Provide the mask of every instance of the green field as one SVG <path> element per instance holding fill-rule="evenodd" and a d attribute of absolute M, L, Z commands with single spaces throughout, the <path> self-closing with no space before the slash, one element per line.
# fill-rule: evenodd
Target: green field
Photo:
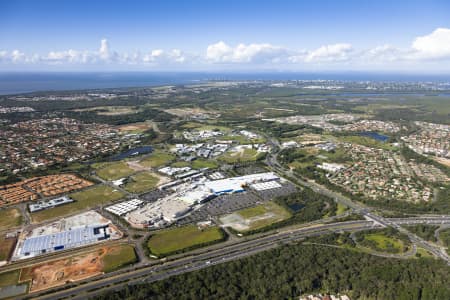
<path fill-rule="evenodd" d="M 340 215 L 344 213 L 348 210 L 348 207 L 340 203 L 337 203 L 337 208 L 336 215 Z"/>
<path fill-rule="evenodd" d="M 107 273 L 118 269 L 132 263 L 136 262 L 137 259 L 134 247 L 130 245 L 121 245 L 113 248 L 111 252 L 107 254 L 102 258 L 103 266 L 103 271 Z"/>
<path fill-rule="evenodd" d="M 391 144 L 387 142 L 381 142 L 369 137 L 350 135 L 348 136 L 344 136 L 339 138 L 340 141 L 355 144 L 357 144 L 369 147 L 388 150 L 396 150 L 397 148 Z"/>
<path fill-rule="evenodd" d="M 124 189 L 132 193 L 141 193 L 152 189 L 158 185 L 159 179 L 157 176 L 149 172 L 144 171 L 144 172 L 139 173 L 132 176 L 128 179 L 128 182 L 124 185 Z"/>
<path fill-rule="evenodd" d="M 19 280 L 20 273 L 20 269 L 18 270 L 16 270 L 3 273 L 0 273 L 0 287 L 4 287 L 17 284 Z"/>
<path fill-rule="evenodd" d="M 194 169 L 200 169 L 204 168 L 215 169 L 219 167 L 219 165 L 216 160 L 197 159 L 191 162 L 191 163 L 183 161 L 178 161 L 171 164 L 172 167 L 190 167 Z"/>
<path fill-rule="evenodd" d="M 20 212 L 19 209 L 15 208 L 6 208 L 8 209 L 4 209 L 0 210 L 0 231 L 7 230 L 10 228 L 19 226 L 21 225 L 23 220 Z"/>
<path fill-rule="evenodd" d="M 195 169 L 207 168 L 211 169 L 215 169 L 219 167 L 218 163 L 216 161 L 212 160 L 197 159 L 192 162 L 192 168 Z"/>
<path fill-rule="evenodd" d="M 163 256 L 178 252 L 183 250 L 199 247 L 202 245 L 211 243 L 215 241 L 219 241 L 223 239 L 223 232 L 217 227 L 209 227 L 204 229 L 200 229 L 195 225 L 188 225 L 186 226 L 163 230 L 152 235 L 148 241 L 147 246 L 151 253 L 157 256 Z"/>
<path fill-rule="evenodd" d="M 126 163 L 127 162 L 119 161 L 117 162 L 110 162 L 106 163 L 94 164 L 93 166 L 96 170 L 96 174 L 100 177 L 105 180 L 116 180 L 122 178 L 127 177 L 134 173 L 135 171 L 129 167 Z"/>
<path fill-rule="evenodd" d="M 122 198 L 125 196 L 123 193 L 108 186 L 102 185 L 96 185 L 96 186 L 69 195 L 75 202 L 63 205 L 53 208 L 37 212 L 31 214 L 34 222 L 42 222 L 42 221 L 78 212 L 82 210 L 95 207 L 99 205 L 103 205 Z"/>
<path fill-rule="evenodd" d="M 288 159 L 288 167 L 303 169 L 309 167 L 313 167 L 324 162 L 331 163 L 343 163 L 347 162 L 351 160 L 350 156 L 346 153 L 344 149 L 338 148 L 331 152 L 322 151 L 318 151 L 314 148 L 307 147 L 309 148 L 305 148 L 297 150 L 292 154 L 293 160 L 292 162 L 289 162 L 292 159 Z"/>
<path fill-rule="evenodd" d="M 416 257 L 427 258 L 434 258 L 434 255 L 430 253 L 430 252 L 423 248 L 419 247 L 417 247 L 416 256 Z"/>
<path fill-rule="evenodd" d="M 144 167 L 150 168 L 154 168 L 162 166 L 167 164 L 175 159 L 175 155 L 171 153 L 160 151 L 162 150 L 154 150 L 154 152 L 148 157 L 140 161 L 141 162 L 138 163 Z"/>
<path fill-rule="evenodd" d="M 184 161 L 178 161 L 173 163 L 172 162 L 171 167 L 189 167 L 192 165 L 188 162 Z"/>
<path fill-rule="evenodd" d="M 266 203 L 238 211 L 232 214 L 221 217 L 221 221 L 224 225 L 232 228 L 237 231 L 241 232 L 245 232 L 259 229 L 270 225 L 287 219 L 291 217 L 291 213 L 281 206 L 276 204 L 273 202 L 266 202 Z"/>
<path fill-rule="evenodd" d="M 372 249 L 378 251 L 388 251 L 394 253 L 401 253 L 403 252 L 404 244 L 401 240 L 395 238 L 389 237 L 383 234 L 379 233 L 375 233 L 371 234 L 364 235 L 364 239 L 370 243 L 365 243 L 364 247 L 365 246 L 368 246 Z M 370 245 L 374 245 L 371 248 Z"/>
<path fill-rule="evenodd" d="M 257 152 L 257 150 L 253 149 L 244 149 L 241 151 L 231 152 L 227 152 L 219 157 L 219 160 L 229 163 L 235 163 L 242 162 L 255 161 L 259 158 L 265 154 Z"/>

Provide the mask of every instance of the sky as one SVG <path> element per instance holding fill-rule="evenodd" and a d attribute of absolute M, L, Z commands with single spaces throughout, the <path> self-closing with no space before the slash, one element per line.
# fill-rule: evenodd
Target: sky
<path fill-rule="evenodd" d="M 243 1 L 228 0 L 224 1 L 157 1 L 97 1 L 1 0 L 0 5 L 0 71 L 377 71 L 450 74 L 450 1 L 384 1 L 283 1 Z"/>

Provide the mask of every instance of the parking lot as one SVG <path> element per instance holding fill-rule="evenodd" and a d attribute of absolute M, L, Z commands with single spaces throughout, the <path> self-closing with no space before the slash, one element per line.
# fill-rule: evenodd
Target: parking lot
<path fill-rule="evenodd" d="M 242 209 L 255 206 L 264 202 L 272 200 L 277 197 L 290 194 L 296 192 L 296 188 L 291 182 L 284 182 L 282 187 L 268 190 L 260 191 L 248 190 L 244 192 L 240 193 L 219 196 L 213 199 L 183 219 L 177 221 L 177 224 L 181 225 L 191 223 L 208 220 L 212 217 L 228 214 Z"/>
<path fill-rule="evenodd" d="M 262 203 L 263 200 L 253 193 L 249 191 L 245 191 L 245 192 L 227 195 L 223 195 L 216 197 L 200 208 L 196 210 L 187 217 L 182 219 L 177 222 L 179 224 L 184 224 L 207 220 L 212 216 L 216 216 L 225 214 L 248 207 L 250 207 Z"/>
<path fill-rule="evenodd" d="M 141 195 L 140 197 L 141 199 L 149 202 L 153 202 L 161 198 L 162 198 L 168 194 L 166 191 L 162 191 L 157 189 Z"/>
<path fill-rule="evenodd" d="M 255 193 L 265 201 L 267 201 L 275 199 L 276 197 L 288 195 L 293 193 L 296 192 L 297 188 L 292 183 L 288 182 L 284 182 L 280 188 L 268 189 L 269 190 L 254 191 Z"/>

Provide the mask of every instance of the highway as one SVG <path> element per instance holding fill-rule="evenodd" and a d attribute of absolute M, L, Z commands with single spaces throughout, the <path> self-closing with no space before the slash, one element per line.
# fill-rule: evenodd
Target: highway
<path fill-rule="evenodd" d="M 272 248 L 284 243 L 298 241 L 307 237 L 316 236 L 333 232 L 348 231 L 355 231 L 385 226 L 398 226 L 396 222 L 402 223 L 406 221 L 417 222 L 418 219 L 423 222 L 440 220 L 450 225 L 450 216 L 438 216 L 430 218 L 389 219 L 386 225 L 378 221 L 365 220 L 351 221 L 326 224 L 317 224 L 312 226 L 279 231 L 272 234 L 246 240 L 240 240 L 230 244 L 225 245 L 221 248 L 208 251 L 192 256 L 185 257 L 160 264 L 146 265 L 139 269 L 130 268 L 119 271 L 112 274 L 108 274 L 87 280 L 79 282 L 72 287 L 60 291 L 56 290 L 50 294 L 46 294 L 48 291 L 41 293 L 30 294 L 18 299 L 42 299 L 49 300 L 69 298 L 74 299 L 84 299 L 103 292 L 107 289 L 118 289 L 128 284 L 147 283 L 157 281 L 172 276 L 208 267 L 212 265 L 218 264 L 252 255 Z M 429 247 L 413 237 L 411 241 L 435 254 L 435 248 Z"/>
<path fill-rule="evenodd" d="M 84 299 L 97 293 L 94 290 L 113 285 L 116 287 L 126 284 L 144 282 L 153 282 L 171 276 L 207 267 L 211 265 L 237 259 L 270 249 L 281 243 L 286 243 L 300 240 L 304 238 L 328 233 L 338 231 L 353 231 L 373 228 L 375 226 L 373 222 L 364 220 L 352 221 L 319 225 L 312 227 L 293 229 L 276 233 L 270 235 L 231 244 L 222 248 L 203 253 L 195 256 L 186 257 L 159 265 L 145 266 L 139 269 L 129 269 L 118 272 L 113 275 L 108 274 L 77 283 L 73 287 L 60 291 L 56 291 L 48 295 L 49 291 L 41 293 L 30 294 L 26 296 L 20 297 L 17 299 L 61 299 L 70 297 L 72 299 Z"/>
<path fill-rule="evenodd" d="M 175 259 L 159 264 L 142 264 L 122 269 L 118 271 L 64 286 L 42 292 L 30 294 L 17 299 L 43 299 L 47 300 L 60 299 L 85 299 L 108 290 L 119 289 L 129 284 L 154 282 L 172 276 L 201 269 L 214 265 L 241 258 L 273 248 L 280 244 L 298 241 L 308 237 L 334 232 L 347 231 L 355 231 L 379 227 L 392 227 L 407 235 L 415 246 L 420 246 L 450 264 L 450 258 L 439 246 L 423 240 L 400 226 L 401 225 L 428 224 L 450 224 L 450 216 L 427 216 L 408 218 L 398 218 L 388 219 L 374 213 L 372 209 L 361 204 L 353 202 L 349 198 L 328 189 L 314 182 L 306 181 L 296 178 L 292 172 L 283 168 L 276 159 L 276 154 L 271 153 L 266 160 L 268 165 L 275 171 L 288 178 L 295 178 L 295 182 L 303 186 L 308 187 L 316 192 L 330 197 L 336 201 L 345 205 L 366 218 L 366 220 L 321 224 L 316 223 L 308 227 L 292 228 L 287 228 L 264 235 L 259 235 L 238 239 L 224 244 L 220 249 L 213 246 L 205 248 L 200 253 Z"/>
<path fill-rule="evenodd" d="M 287 170 L 278 162 L 277 158 L 278 152 L 274 151 L 267 156 L 266 162 L 270 167 L 288 178 L 294 177 L 297 183 L 309 188 L 318 193 L 325 195 L 350 208 L 355 212 L 377 222 L 383 226 L 387 227 L 390 226 L 395 228 L 409 237 L 413 243 L 414 243 L 418 246 L 422 247 L 445 261 L 450 265 L 450 258 L 444 249 L 421 238 L 402 227 L 398 224 L 374 213 L 371 208 L 355 202 L 339 193 L 330 190 L 323 186 L 311 181 L 305 181 L 295 176 L 291 170 Z M 279 145 L 278 141 L 270 137 L 266 137 L 268 141 L 275 149 L 279 149 Z M 425 216 L 424 224 L 432 224 L 429 218 L 427 221 Z M 422 217 L 413 218 L 417 222 L 421 222 Z M 438 221 L 435 222 L 445 222 L 444 220 Z M 404 224 L 400 219 L 398 222 Z"/>

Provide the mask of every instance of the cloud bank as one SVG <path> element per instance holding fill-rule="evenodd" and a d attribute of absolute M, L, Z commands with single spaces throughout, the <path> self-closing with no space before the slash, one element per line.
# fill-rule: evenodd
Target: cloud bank
<path fill-rule="evenodd" d="M 147 51 L 127 53 L 118 53 L 111 48 L 107 39 L 101 39 L 98 50 L 77 50 L 73 49 L 58 51 L 52 51 L 45 54 L 35 54 L 25 53 L 17 49 L 9 50 L 0 49 L 0 66 L 12 65 L 50 65 L 61 66 L 80 65 L 105 66 L 136 65 L 157 68 L 175 68 L 183 66 L 187 68 L 215 67 L 219 68 L 225 66 L 232 68 L 239 66 L 250 68 L 254 67 L 275 68 L 282 66 L 298 69 L 313 67 L 354 67 L 388 66 L 393 64 L 402 65 L 417 65 L 425 63 L 450 62 L 450 28 L 438 28 L 430 33 L 413 39 L 409 47 L 401 48 L 387 44 L 381 45 L 368 49 L 356 49 L 351 43 L 345 42 L 323 45 L 315 49 L 297 49 L 265 43 L 257 43 L 230 45 L 223 41 L 219 41 L 208 45 L 203 53 L 187 53 L 179 49 L 154 49 Z"/>

